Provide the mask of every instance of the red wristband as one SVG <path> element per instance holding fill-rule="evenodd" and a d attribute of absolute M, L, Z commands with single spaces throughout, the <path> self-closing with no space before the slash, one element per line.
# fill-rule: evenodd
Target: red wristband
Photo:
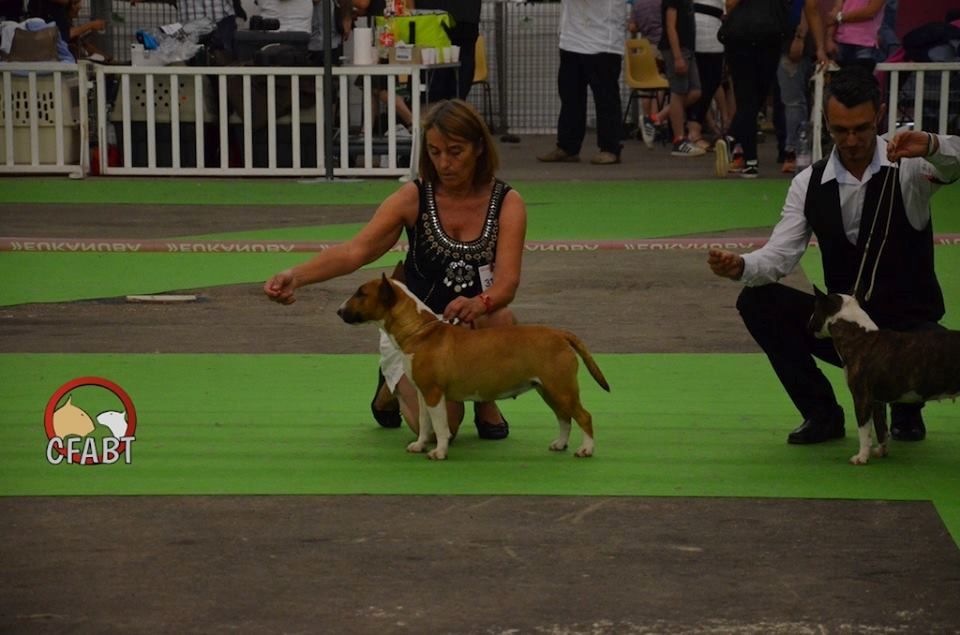
<path fill-rule="evenodd" d="M 485 309 L 485 313 L 490 314 L 492 311 L 492 301 L 489 296 L 485 293 L 480 293 L 482 294 L 477 295 L 483 304 Z"/>

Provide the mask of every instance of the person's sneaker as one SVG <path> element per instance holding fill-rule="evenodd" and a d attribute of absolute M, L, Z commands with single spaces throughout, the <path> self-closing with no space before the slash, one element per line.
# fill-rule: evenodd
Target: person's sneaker
<path fill-rule="evenodd" d="M 794 174 L 797 169 L 796 153 L 787 151 L 785 155 L 781 171 L 786 174 Z"/>
<path fill-rule="evenodd" d="M 754 160 L 755 161 L 746 161 L 743 169 L 740 173 L 741 178 L 757 178 L 759 174 L 758 173 L 758 162 Z"/>
<path fill-rule="evenodd" d="M 715 159 L 715 170 L 716 176 L 723 178 L 727 175 L 729 167 L 730 159 L 728 152 L 728 146 L 726 140 L 722 138 L 717 140 L 714 147 Z"/>
<path fill-rule="evenodd" d="M 671 154 L 673 156 L 686 156 L 690 157 L 701 156 L 707 153 L 703 149 L 697 146 L 686 139 L 682 139 L 673 143 L 673 148 Z"/>
<path fill-rule="evenodd" d="M 542 155 L 536 157 L 538 161 L 551 163 L 554 162 L 580 162 L 579 154 L 571 154 L 556 146 L 554 149 Z"/>
<path fill-rule="evenodd" d="M 641 137 L 646 147 L 650 149 L 654 148 L 654 142 L 656 135 L 656 128 L 652 120 L 648 117 L 644 116 L 640 128 Z"/>
<path fill-rule="evenodd" d="M 598 165 L 611 165 L 620 163 L 620 157 L 614 153 L 603 151 L 601 151 L 590 160 L 591 164 Z"/>

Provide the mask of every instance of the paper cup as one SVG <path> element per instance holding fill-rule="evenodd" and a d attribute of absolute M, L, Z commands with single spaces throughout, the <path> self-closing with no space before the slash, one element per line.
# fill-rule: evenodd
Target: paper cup
<path fill-rule="evenodd" d="M 449 58 L 445 56 L 445 61 L 451 63 L 455 63 L 459 62 L 460 52 L 460 46 L 454 45 L 448 47 L 450 52 Z"/>

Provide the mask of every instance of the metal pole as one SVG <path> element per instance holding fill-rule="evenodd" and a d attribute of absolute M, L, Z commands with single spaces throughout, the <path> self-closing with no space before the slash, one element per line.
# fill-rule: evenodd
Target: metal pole
<path fill-rule="evenodd" d="M 320 26 L 324 33 L 324 76 L 323 81 L 324 99 L 323 108 L 325 175 L 328 180 L 333 180 L 333 158 L 334 154 L 333 137 L 333 108 L 332 41 L 336 31 L 335 20 L 330 18 L 333 14 L 333 0 L 323 0 L 323 18 Z M 340 133 L 345 134 L 346 130 Z"/>
<path fill-rule="evenodd" d="M 495 3 L 495 33 L 496 45 L 495 49 L 499 111 L 499 133 L 505 134 L 509 131 L 507 106 L 507 82 L 506 57 L 507 37 L 505 1 Z"/>

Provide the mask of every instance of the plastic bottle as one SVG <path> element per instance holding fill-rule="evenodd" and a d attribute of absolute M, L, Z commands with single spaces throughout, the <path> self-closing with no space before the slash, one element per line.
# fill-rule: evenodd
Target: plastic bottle
<path fill-rule="evenodd" d="M 811 140 L 809 130 L 809 122 L 804 121 L 800 125 L 798 131 L 798 137 L 796 163 L 798 171 L 804 169 L 810 165 L 812 161 L 812 153 Z"/>

